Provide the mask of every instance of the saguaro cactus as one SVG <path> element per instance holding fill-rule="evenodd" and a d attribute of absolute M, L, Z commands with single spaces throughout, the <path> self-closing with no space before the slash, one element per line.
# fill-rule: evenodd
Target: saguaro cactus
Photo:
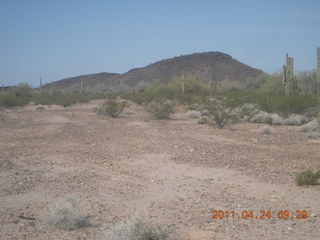
<path fill-rule="evenodd" d="M 182 86 L 182 94 L 186 93 L 185 92 L 185 80 L 184 73 L 182 73 L 182 84 L 181 82 Z"/>
<path fill-rule="evenodd" d="M 53 81 L 51 81 L 51 89 L 50 94 L 52 97 L 53 93 Z"/>
<path fill-rule="evenodd" d="M 40 84 L 39 85 L 40 95 L 42 95 L 42 78 L 40 76 Z"/>
<path fill-rule="evenodd" d="M 287 55 L 286 53 L 286 65 L 283 66 L 283 81 L 285 85 L 285 91 L 286 95 L 289 95 L 293 93 L 294 89 L 293 84 L 294 86 L 293 79 L 294 81 L 293 70 L 293 62 L 294 62 L 293 58 L 289 57 L 288 53 Z"/>
<path fill-rule="evenodd" d="M 80 87 L 80 92 L 82 98 L 83 95 L 83 77 L 81 74 Z"/>
<path fill-rule="evenodd" d="M 320 95 L 320 88 L 319 90 L 320 84 L 320 47 L 317 47 L 317 83 L 316 87 L 317 85 L 317 90 L 318 90 L 317 94 Z"/>

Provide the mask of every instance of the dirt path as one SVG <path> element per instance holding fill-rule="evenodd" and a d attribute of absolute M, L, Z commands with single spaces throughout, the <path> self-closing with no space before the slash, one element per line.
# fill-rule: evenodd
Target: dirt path
<path fill-rule="evenodd" d="M 134 115 L 124 115 L 118 119 L 95 115 L 91 109 L 99 103 L 94 103 L 64 108 L 55 107 L 47 108 L 43 111 L 35 111 L 33 106 L 26 107 L 22 111 L 12 110 L 7 114 L 5 124 L 0 126 L 0 168 L 0 239 L 101 239 L 101 233 L 115 220 L 127 221 L 138 217 L 148 222 L 158 223 L 174 231 L 172 238 L 183 239 L 320 239 L 319 217 L 320 185 L 308 188 L 294 186 L 294 174 L 307 168 L 319 169 L 320 142 L 308 139 L 295 127 L 275 127 L 275 131 L 270 135 L 259 135 L 257 124 L 239 124 L 230 129 L 220 130 L 197 124 L 191 119 L 185 119 L 183 112 L 179 112 L 174 116 L 174 120 L 160 121 L 150 120 L 141 107 L 133 105 Z M 89 215 L 95 226 L 74 231 L 64 231 L 45 225 L 44 219 L 49 207 L 70 194 L 77 199 L 82 210 Z M 229 218 L 212 219 L 214 210 L 229 211 Z M 292 217 L 286 220 L 278 218 L 277 213 L 281 210 L 289 210 Z M 305 219 L 295 219 L 297 211 L 306 210 L 312 216 Z M 261 211 L 271 211 L 272 218 L 260 219 Z M 254 218 L 243 219 L 241 215 L 253 210 Z M 34 217 L 34 220 L 27 220 L 18 216 Z M 235 217 L 230 217 L 233 210 Z"/>

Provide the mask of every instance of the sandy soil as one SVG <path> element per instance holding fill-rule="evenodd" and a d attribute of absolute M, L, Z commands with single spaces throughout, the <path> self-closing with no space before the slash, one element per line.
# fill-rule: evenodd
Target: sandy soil
<path fill-rule="evenodd" d="M 174 231 L 171 239 L 320 239 L 320 185 L 309 187 L 299 187 L 294 184 L 295 173 L 308 169 L 320 169 L 320 140 L 307 138 L 305 133 L 299 132 L 299 127 L 275 126 L 272 134 L 265 135 L 259 133 L 260 124 L 238 124 L 226 129 L 219 129 L 197 124 L 195 119 L 187 119 L 182 108 L 169 120 L 151 120 L 141 106 L 133 105 L 134 114 L 124 115 L 117 119 L 96 115 L 92 110 L 100 101 L 94 101 L 88 104 L 78 105 L 68 108 L 53 106 L 44 110 L 35 110 L 35 106 L 29 106 L 19 109 L 7 110 L 4 123 L 0 122 L 0 239 L 101 239 L 102 232 L 115 220 L 129 221 L 137 217 L 154 224 L 159 224 Z M 44 220 L 49 208 L 69 195 L 77 199 L 82 211 L 90 216 L 94 226 L 71 231 L 64 231 L 47 225 Z M 212 219 L 214 210 L 234 212 L 235 218 Z M 277 213 L 281 210 L 289 210 L 292 216 L 286 220 L 278 218 Z M 306 210 L 311 217 L 304 219 L 296 219 L 297 211 Z M 272 218 L 260 219 L 260 211 L 271 211 Z M 242 219 L 242 214 L 246 211 L 254 211 L 254 218 Z"/>

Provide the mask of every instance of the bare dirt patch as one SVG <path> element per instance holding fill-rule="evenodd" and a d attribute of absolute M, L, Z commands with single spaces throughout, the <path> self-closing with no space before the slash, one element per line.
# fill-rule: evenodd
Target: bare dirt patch
<path fill-rule="evenodd" d="M 308 168 L 320 170 L 320 142 L 313 139 L 309 139 L 296 127 L 275 126 L 273 132 L 267 135 L 259 133 L 260 124 L 240 124 L 224 129 L 217 129 L 204 125 L 197 125 L 195 119 L 185 119 L 185 114 L 182 110 L 173 116 L 173 120 L 151 120 L 141 106 L 131 105 L 134 114 L 124 114 L 118 119 L 95 115 L 92 110 L 100 101 L 96 101 L 92 103 L 65 108 L 55 107 L 37 111 L 32 108 L 14 109 L 7 113 L 4 123 L 0 122 L 0 239 L 101 239 L 102 233 L 114 220 L 127 221 L 138 217 L 147 222 L 157 223 L 174 231 L 173 239 L 320 239 L 319 217 L 320 185 L 309 187 L 299 187 L 294 184 L 295 174 Z M 83 212 L 88 215 L 94 226 L 72 231 L 63 231 L 45 224 L 44 218 L 50 207 L 68 195 L 76 198 Z M 292 216 L 296 216 L 296 210 L 306 210 L 311 216 L 305 219 L 290 218 L 286 220 L 277 218 L 278 210 L 289 210 Z M 238 218 L 245 211 L 252 211 L 259 217 L 262 210 L 272 212 L 272 217 L 268 219 L 250 218 L 246 219 Z M 236 218 L 212 219 L 214 210 L 235 211 Z"/>

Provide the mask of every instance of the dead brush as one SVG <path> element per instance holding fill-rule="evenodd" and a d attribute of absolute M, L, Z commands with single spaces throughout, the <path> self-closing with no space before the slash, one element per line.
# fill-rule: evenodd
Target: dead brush
<path fill-rule="evenodd" d="M 68 231 L 78 229 L 78 228 L 92 226 L 92 224 L 89 220 L 87 216 L 81 213 L 80 212 L 76 202 L 73 197 L 69 197 L 58 203 L 53 207 L 49 210 L 49 212 L 45 217 L 45 222 L 50 225 L 54 226 L 60 229 L 66 230 Z"/>

